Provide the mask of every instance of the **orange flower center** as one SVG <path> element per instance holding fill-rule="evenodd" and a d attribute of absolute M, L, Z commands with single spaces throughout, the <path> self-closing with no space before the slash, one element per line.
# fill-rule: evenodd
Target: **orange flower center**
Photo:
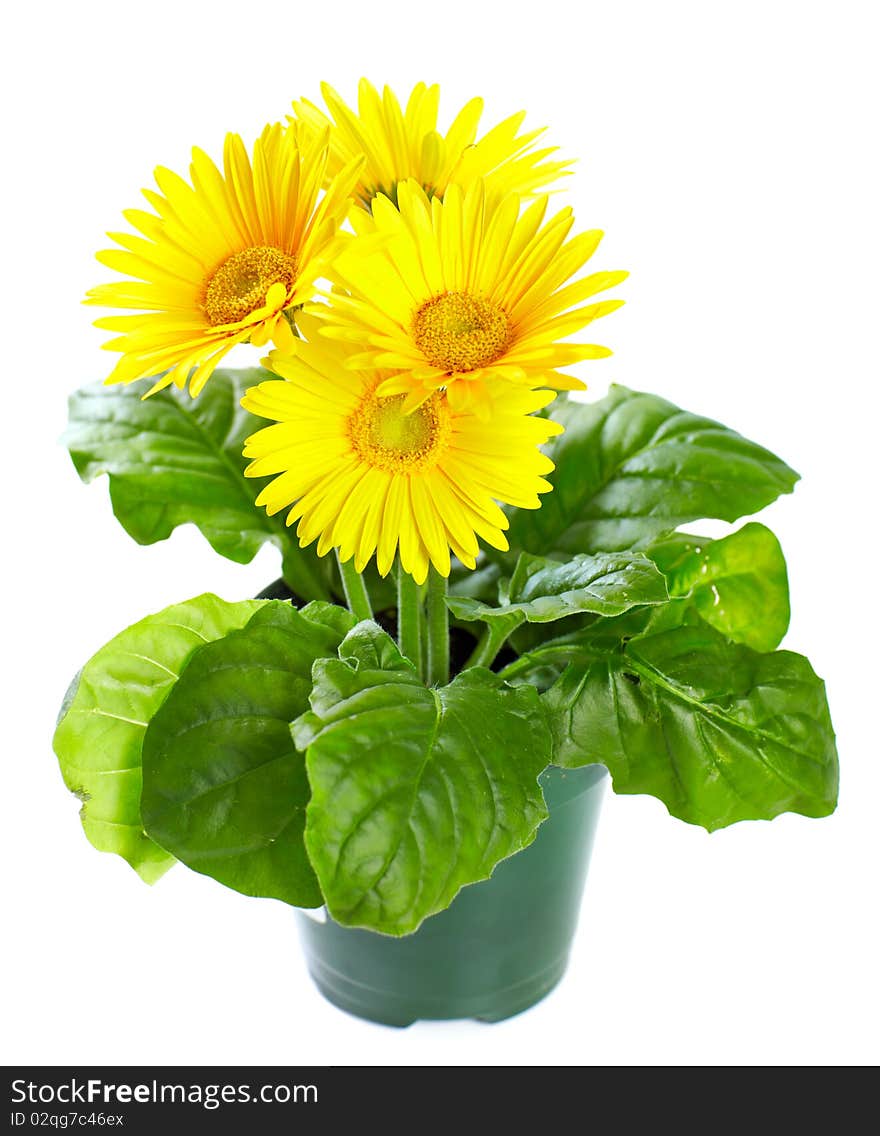
<path fill-rule="evenodd" d="M 267 292 L 274 283 L 282 282 L 288 290 L 296 279 L 297 262 L 295 257 L 276 248 L 258 245 L 233 254 L 216 269 L 207 283 L 203 303 L 204 311 L 210 325 L 215 326 L 236 323 L 264 305 Z"/>
<path fill-rule="evenodd" d="M 430 364 L 448 372 L 469 372 L 486 366 L 494 362 L 507 350 L 512 338 L 512 330 L 508 316 L 504 310 L 487 299 L 462 292 L 448 292 L 430 300 L 421 307 L 413 319 L 412 331 L 416 344 Z"/>

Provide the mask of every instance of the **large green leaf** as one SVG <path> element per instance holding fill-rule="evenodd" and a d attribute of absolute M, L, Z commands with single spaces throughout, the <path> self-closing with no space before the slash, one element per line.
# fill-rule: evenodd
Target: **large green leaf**
<path fill-rule="evenodd" d="M 84 802 L 80 817 L 87 837 L 97 849 L 121 855 L 149 884 L 155 881 L 174 863 L 174 858 L 150 840 L 144 831 L 140 811 L 142 745 L 146 728 L 193 650 L 245 624 L 262 605 L 258 600 L 230 604 L 208 593 L 151 615 L 117 635 L 88 661 L 75 680 L 63 704 L 53 742 L 66 785 Z"/>
<path fill-rule="evenodd" d="M 771 651 L 779 645 L 788 629 L 790 610 L 786 563 L 778 540 L 770 530 L 758 523 L 751 523 L 727 537 L 715 540 L 684 534 L 674 534 L 649 548 L 649 554 L 665 575 L 672 595 L 689 597 L 694 607 L 704 619 L 728 637 L 761 651 Z"/>
<path fill-rule="evenodd" d="M 179 524 L 194 523 L 218 553 L 238 563 L 248 563 L 267 540 L 283 552 L 285 579 L 302 599 L 330 599 L 325 567 L 312 549 L 301 550 L 281 515 L 270 519 L 254 502 L 265 480 L 244 478 L 243 440 L 257 429 L 261 422 L 238 405 L 245 390 L 267 377 L 259 368 L 240 371 L 217 370 L 197 400 L 170 387 L 144 400 L 140 386 L 87 386 L 70 397 L 69 426 L 64 438 L 80 477 L 87 482 L 107 472 L 113 512 L 125 529 L 141 545 L 166 539 Z"/>
<path fill-rule="evenodd" d="M 307 708 L 314 660 L 335 653 L 354 620 L 345 610 L 321 603 L 310 604 L 298 612 L 289 604 L 275 601 L 257 613 L 247 626 L 197 650 L 147 730 L 143 752 L 144 782 L 141 807 L 145 828 L 155 841 L 193 869 L 247 895 L 273 897 L 297 906 L 312 907 L 322 904 L 321 894 L 302 839 L 309 792 L 303 757 L 294 748 L 288 724 Z"/>
<path fill-rule="evenodd" d="M 793 487 L 799 476 L 770 452 L 716 422 L 690 414 L 656 396 L 613 386 L 607 397 L 592 405 L 568 401 L 550 410 L 566 431 L 546 448 L 557 468 L 550 476 L 555 491 L 544 496 L 540 510 L 510 509 L 510 550 L 562 558 L 559 554 L 611 551 L 642 546 L 660 533 L 702 518 L 732 520 L 756 512 Z"/>
<path fill-rule="evenodd" d="M 297 746 L 306 750 L 311 794 L 305 840 L 331 915 L 341 923 L 398 935 L 412 932 L 428 916 L 446 907 L 463 886 L 489 876 L 496 863 L 529 844 L 547 813 L 537 778 L 549 761 L 550 739 L 539 698 L 533 688 L 510 688 L 488 670 L 474 669 L 461 674 L 448 687 L 428 690 L 388 636 L 372 623 L 360 624 L 342 644 L 339 659 L 316 663 L 312 708 L 292 725 Z"/>
<path fill-rule="evenodd" d="M 626 552 L 593 556 L 577 555 L 564 563 L 522 553 L 509 583 L 501 590 L 500 603 L 493 606 L 468 597 L 451 597 L 446 601 L 450 609 L 459 619 L 491 621 L 518 615 L 527 622 L 547 623 L 585 612 L 605 616 L 618 615 L 638 605 L 664 603 L 669 599 L 664 577 L 652 560 L 639 553 Z"/>
<path fill-rule="evenodd" d="M 673 627 L 672 610 L 650 621 L 646 632 L 623 642 L 614 634 L 603 641 L 597 633 L 584 635 L 579 658 L 572 644 L 569 650 L 570 665 L 544 697 L 554 735 L 554 762 L 568 767 L 598 762 L 608 766 L 617 793 L 649 793 L 662 800 L 672 815 L 712 830 L 746 819 L 770 819 L 787 810 L 818 818 L 832 813 L 837 799 L 838 768 L 834 736 L 823 684 L 804 657 L 790 652 L 760 653 L 730 641 L 683 606 L 669 605 L 684 621 Z"/>

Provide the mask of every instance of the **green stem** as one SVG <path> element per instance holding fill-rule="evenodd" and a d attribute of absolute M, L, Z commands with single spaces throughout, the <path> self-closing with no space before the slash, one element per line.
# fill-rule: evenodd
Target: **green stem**
<path fill-rule="evenodd" d="M 361 574 L 356 571 L 353 558 L 342 564 L 337 551 L 337 559 L 345 597 L 349 609 L 358 621 L 370 620 L 374 617 L 367 589 Z"/>
<path fill-rule="evenodd" d="M 448 611 L 446 600 L 448 581 L 431 566 L 428 583 L 427 610 L 427 685 L 446 685 L 449 680 L 449 663 L 450 659 Z"/>
<path fill-rule="evenodd" d="M 401 653 L 414 663 L 423 678 L 422 651 L 422 628 L 423 616 L 420 589 L 413 579 L 398 562 L 397 571 L 398 616 L 398 642 Z"/>
<path fill-rule="evenodd" d="M 490 667 L 509 636 L 523 621 L 522 615 L 518 613 L 512 613 L 502 618 L 497 618 L 487 623 L 477 644 L 463 669 L 468 669 L 479 666 Z"/>
<path fill-rule="evenodd" d="M 536 649 L 518 658 L 503 668 L 499 673 L 500 677 L 507 679 L 514 677 L 519 674 L 530 670 L 542 663 L 549 665 L 556 663 L 563 665 L 570 661 L 582 660 L 584 656 L 584 649 L 576 644 L 567 645 L 562 645 Z"/>

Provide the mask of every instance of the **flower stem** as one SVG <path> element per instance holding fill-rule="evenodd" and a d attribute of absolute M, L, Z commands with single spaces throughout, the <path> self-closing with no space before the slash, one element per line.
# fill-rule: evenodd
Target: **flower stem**
<path fill-rule="evenodd" d="M 420 587 L 402 567 L 398 562 L 397 571 L 398 618 L 398 642 L 401 653 L 414 663 L 419 672 L 423 677 L 422 640 L 422 627 L 423 617 Z"/>
<path fill-rule="evenodd" d="M 448 611 L 446 600 L 448 582 L 446 577 L 440 575 L 432 566 L 429 573 L 427 604 L 427 671 L 426 680 L 429 685 L 445 685 L 449 680 L 449 634 Z"/>
<path fill-rule="evenodd" d="M 356 571 L 353 558 L 342 564 L 337 551 L 337 560 L 346 601 L 350 611 L 358 621 L 369 620 L 373 619 L 373 614 L 369 597 L 362 575 Z"/>
<path fill-rule="evenodd" d="M 490 667 L 509 636 L 514 630 L 522 624 L 523 618 L 520 614 L 515 612 L 505 616 L 496 618 L 486 624 L 485 628 L 476 646 L 464 666 L 464 670 L 479 666 Z"/>
<path fill-rule="evenodd" d="M 576 643 L 566 644 L 562 643 L 557 646 L 550 644 L 530 652 L 526 655 L 517 658 L 499 671 L 500 677 L 506 680 L 533 669 L 543 664 L 547 666 L 559 665 L 563 667 L 570 661 L 575 661 L 583 658 L 583 649 Z"/>

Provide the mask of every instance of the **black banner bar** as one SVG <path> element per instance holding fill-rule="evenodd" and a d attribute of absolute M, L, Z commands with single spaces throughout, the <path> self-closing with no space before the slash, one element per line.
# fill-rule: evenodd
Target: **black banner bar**
<path fill-rule="evenodd" d="M 5 1071 L 4 1130 L 26 1136 L 63 1130 L 88 1136 L 141 1136 L 161 1134 L 163 1122 L 178 1125 L 189 1134 L 289 1134 L 295 1130 L 324 1131 L 325 1122 L 351 1123 L 357 1132 L 371 1129 L 380 1117 L 409 1117 L 411 1128 L 448 1119 L 456 1124 L 476 1099 L 517 1094 L 519 1069 L 400 1067 L 91 1067 L 8 1067 Z M 385 1131 L 397 1131 L 397 1124 L 385 1126 Z"/>

